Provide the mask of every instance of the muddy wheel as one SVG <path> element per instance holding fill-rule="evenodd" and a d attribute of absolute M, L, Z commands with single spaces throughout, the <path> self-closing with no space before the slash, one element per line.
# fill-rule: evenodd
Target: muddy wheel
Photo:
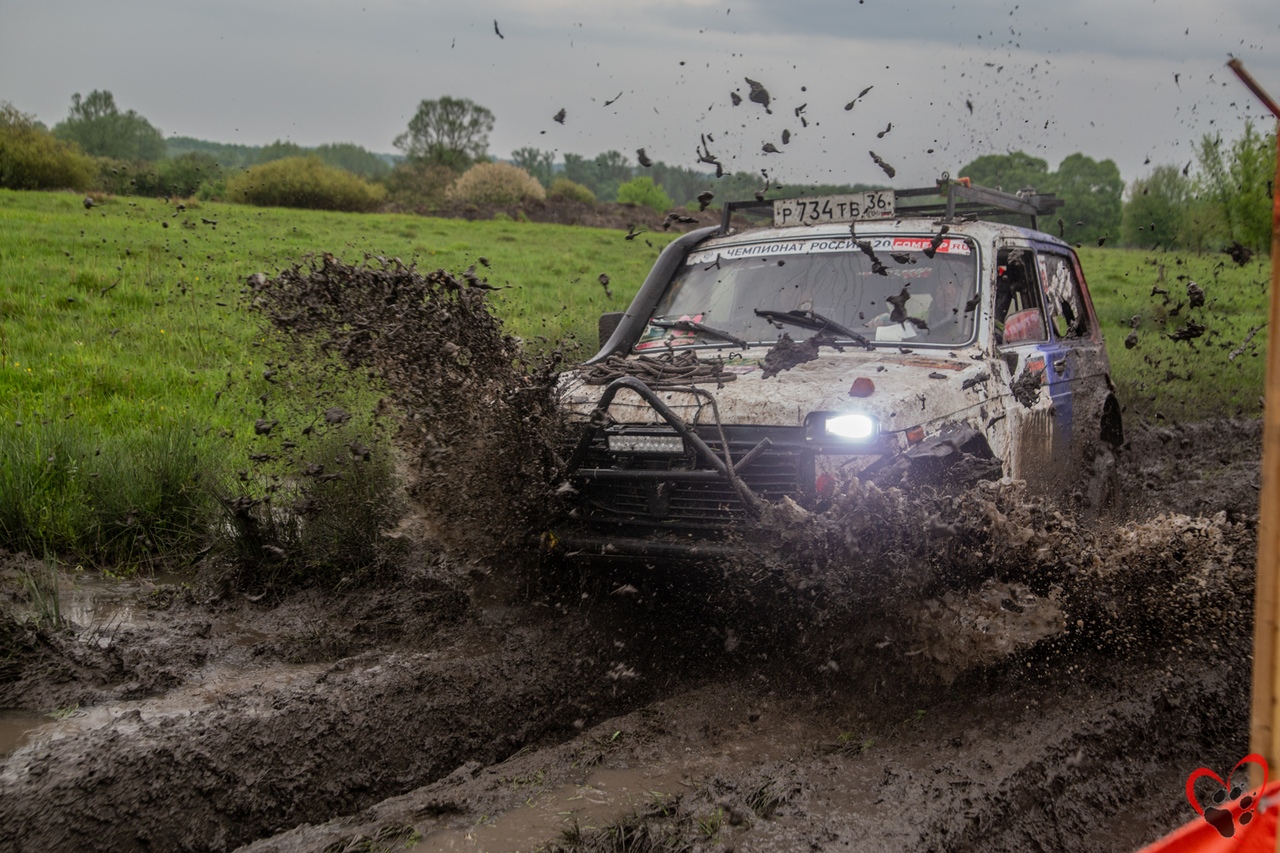
<path fill-rule="evenodd" d="M 1099 512 L 1110 507 L 1115 503 L 1120 487 L 1120 481 L 1116 453 L 1109 443 L 1101 442 L 1093 459 L 1092 468 L 1086 488 L 1086 498 L 1089 509 Z"/>
<path fill-rule="evenodd" d="M 1108 396 L 1104 404 L 1101 420 L 1099 437 L 1102 442 L 1112 448 L 1119 448 L 1124 442 L 1124 434 L 1120 406 L 1115 396 Z"/>

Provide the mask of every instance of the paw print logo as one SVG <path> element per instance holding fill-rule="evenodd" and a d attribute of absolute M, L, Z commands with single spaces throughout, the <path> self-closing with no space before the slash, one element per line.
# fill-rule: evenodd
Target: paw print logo
<path fill-rule="evenodd" d="M 1247 826 L 1255 818 L 1260 791 L 1266 788 L 1269 771 L 1266 761 L 1262 756 L 1255 753 L 1244 757 L 1234 766 L 1225 781 L 1213 771 L 1204 767 L 1198 768 L 1189 775 L 1186 784 L 1186 796 L 1193 808 L 1224 838 L 1233 838 L 1237 829 Z M 1246 791 L 1247 777 L 1247 766 L 1252 764 L 1261 767 L 1263 776 L 1262 787 L 1255 791 Z M 1204 777 L 1216 781 L 1218 786 L 1210 795 L 1206 804 L 1201 802 L 1196 792 L 1196 782 Z"/>

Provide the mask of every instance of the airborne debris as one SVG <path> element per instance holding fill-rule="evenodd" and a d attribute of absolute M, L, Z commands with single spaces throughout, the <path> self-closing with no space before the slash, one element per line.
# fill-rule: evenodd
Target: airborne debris
<path fill-rule="evenodd" d="M 874 162 L 882 169 L 888 177 L 892 179 L 896 176 L 896 170 L 889 164 L 873 151 L 869 151 L 869 153 Z"/>
<path fill-rule="evenodd" d="M 844 109 L 848 111 L 852 110 L 856 103 L 872 90 L 873 86 L 867 86 L 852 100 L 845 105 Z"/>
<path fill-rule="evenodd" d="M 772 114 L 769 108 L 770 100 L 770 95 L 766 88 L 760 83 L 749 78 L 744 78 L 750 87 L 749 100 L 764 107 L 767 113 Z"/>

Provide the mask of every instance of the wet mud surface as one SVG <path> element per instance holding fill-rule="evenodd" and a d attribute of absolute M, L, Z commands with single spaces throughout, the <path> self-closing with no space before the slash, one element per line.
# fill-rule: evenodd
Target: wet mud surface
<path fill-rule="evenodd" d="M 989 579 L 970 592 L 917 600 L 915 623 L 893 609 L 878 633 L 857 625 L 857 644 L 822 648 L 816 624 L 766 625 L 759 614 L 727 614 L 724 588 L 733 575 L 693 577 L 655 571 L 570 578 L 554 592 L 532 591 L 527 577 L 502 562 L 459 564 L 420 541 L 408 572 L 391 587 L 338 596 L 301 592 L 274 606 L 209 593 L 195 576 L 119 582 L 85 579 L 73 627 L 51 638 L 0 691 L 10 728 L 42 720 L 0 764 L 0 816 L 7 850 L 71 849 L 92 838 L 97 849 L 280 850 L 530 850 L 612 850 L 618 838 L 647 839 L 655 849 L 787 849 L 1130 850 L 1189 818 L 1182 783 L 1196 766 L 1227 768 L 1247 751 L 1251 571 L 1258 430 L 1251 423 L 1218 423 L 1132 431 L 1143 458 L 1120 461 L 1128 522 L 1100 521 L 1094 603 L 1035 589 L 1035 580 Z M 1234 435 L 1229 453 L 1201 437 Z M 1135 587 L 1115 578 L 1137 567 Z M 1147 557 L 1171 573 L 1153 577 Z M 781 605 L 784 620 L 807 611 Z M 7 579 L 22 560 L 9 557 Z"/>
<path fill-rule="evenodd" d="M 252 286 L 257 306 L 279 326 L 325 332 L 313 341 L 388 385 L 414 515 L 401 526 L 396 569 L 361 587 L 260 592 L 210 570 L 122 581 L 64 572 L 60 630 L 0 619 L 10 655 L 0 666 L 0 850 L 531 850 L 1132 850 L 1194 816 L 1182 797 L 1186 774 L 1202 765 L 1224 772 L 1246 753 L 1259 433 L 1258 423 L 1131 424 L 1115 467 L 1115 503 L 1105 513 L 1031 496 L 1021 484 L 984 480 L 957 494 L 858 485 L 823 514 L 782 507 L 772 518 L 786 560 L 761 566 L 580 568 L 540 561 L 523 536 L 554 510 L 556 428 L 548 394 L 554 363 L 528 364 L 486 312 L 481 277 L 420 274 L 395 262 L 353 271 L 328 259 Z M 32 604 L 23 582 L 42 566 L 21 554 L 0 557 L 0 602 L 10 612 Z M 470 442 L 476 422 L 504 441 Z"/>

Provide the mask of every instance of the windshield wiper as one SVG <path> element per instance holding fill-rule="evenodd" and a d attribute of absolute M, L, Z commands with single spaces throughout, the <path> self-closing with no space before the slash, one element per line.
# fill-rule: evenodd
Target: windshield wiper
<path fill-rule="evenodd" d="M 650 324 L 660 328 L 691 332 L 701 333 L 727 341 L 746 349 L 748 345 L 746 341 L 730 333 L 707 326 L 699 322 L 690 320 L 667 321 L 661 320 L 650 320 Z"/>
<path fill-rule="evenodd" d="M 831 331 L 869 350 L 875 348 L 866 337 L 817 312 L 801 310 L 784 311 L 753 309 L 756 315 L 770 321 L 785 323 L 820 332 Z"/>

